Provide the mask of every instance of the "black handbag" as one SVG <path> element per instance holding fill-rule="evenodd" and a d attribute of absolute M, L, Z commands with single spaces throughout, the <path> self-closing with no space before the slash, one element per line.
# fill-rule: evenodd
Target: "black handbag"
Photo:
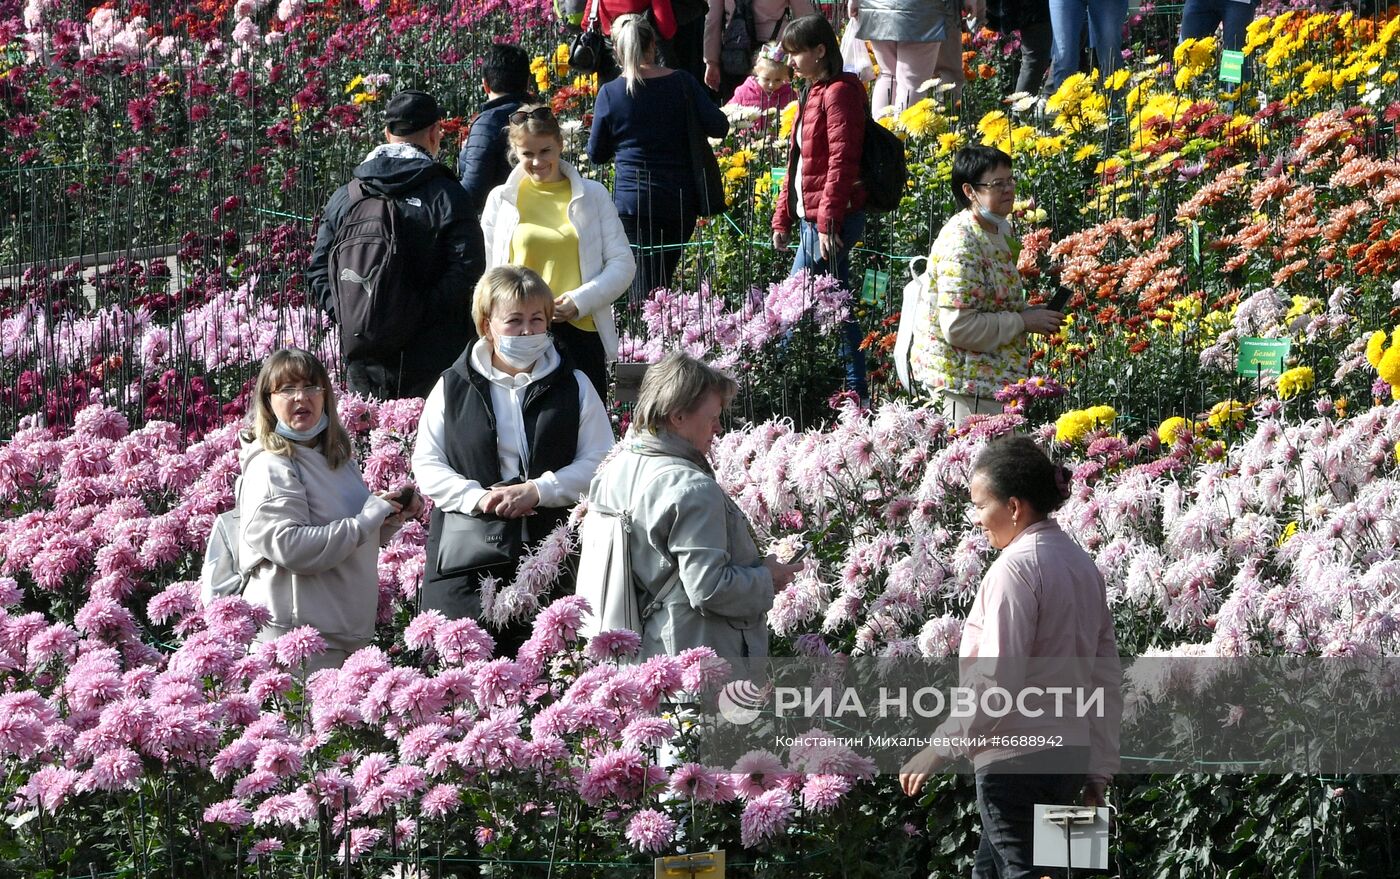
<path fill-rule="evenodd" d="M 593 74 L 608 71 L 616 66 L 610 43 L 604 35 L 598 20 L 597 7 L 603 0 L 593 0 L 593 6 L 580 32 L 571 38 L 569 53 L 569 65 L 571 70 L 584 74 Z"/>
<path fill-rule="evenodd" d="M 688 137 L 692 170 L 695 175 L 696 192 L 699 203 L 695 214 L 704 217 L 716 216 L 725 212 L 728 208 L 725 196 L 724 182 L 717 160 L 701 127 L 695 104 L 696 100 L 710 100 L 707 96 L 697 94 L 698 89 L 690 89 L 691 93 L 686 103 Z"/>
<path fill-rule="evenodd" d="M 519 518 L 509 519 L 490 514 L 471 515 L 458 512 L 445 512 L 437 552 L 437 568 L 439 576 L 456 576 L 480 569 L 514 562 L 523 554 L 523 520 Z"/>

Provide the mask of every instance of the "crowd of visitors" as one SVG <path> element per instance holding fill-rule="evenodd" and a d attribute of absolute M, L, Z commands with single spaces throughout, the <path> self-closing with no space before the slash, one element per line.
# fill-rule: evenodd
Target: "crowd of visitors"
<path fill-rule="evenodd" d="M 326 366 L 305 350 L 283 349 L 267 358 L 255 383 L 240 461 L 238 557 L 244 597 L 268 610 L 260 641 L 312 625 L 330 645 L 316 667 L 335 667 L 375 637 L 378 548 L 408 519 L 430 509 L 421 608 L 493 622 L 498 654 L 510 656 L 529 634 L 522 621 L 493 620 L 485 584 L 511 581 L 525 552 L 560 526 L 586 497 L 579 576 L 554 587 L 586 595 L 596 611 L 589 633 L 620 625 L 638 632 L 642 658 L 705 646 L 738 663 L 768 654 L 767 612 L 803 566 L 766 551 L 709 466 L 709 451 L 738 387 L 732 377 L 679 352 L 649 367 L 620 444 L 607 414 L 609 367 L 619 353 L 615 301 L 637 306 L 673 278 L 699 217 L 715 212 L 696 145 L 728 131 L 716 94 L 764 112 L 760 126 L 795 100 L 786 178 L 777 193 L 771 236 L 778 251 L 797 244 L 791 271 L 829 274 L 850 289 L 850 250 L 863 234 L 868 196 L 861 157 L 871 114 L 908 108 L 941 79 L 949 100 L 959 99 L 963 18 L 1020 36 L 1020 92 L 1053 90 L 1081 66 L 1083 34 L 1103 76 L 1119 61 L 1125 0 L 967 0 L 847 0 L 854 35 L 869 42 L 879 71 L 872 94 L 845 66 L 837 31 L 808 1 L 593 0 L 621 73 L 598 90 L 586 152 L 591 162 L 614 164 L 611 192 L 565 161 L 565 133 L 551 108 L 532 94 L 528 55 L 517 46 L 493 45 L 481 66 L 486 103 L 469 128 L 455 173 L 436 159 L 443 142 L 443 108 L 425 91 L 403 90 L 386 102 L 384 138 L 325 205 L 309 270 L 310 291 L 339 325 L 349 390 L 376 398 L 425 397 L 412 458 L 414 485 L 371 493 L 356 467 Z M 908 374 L 950 420 L 1001 410 L 992 396 L 1006 378 L 1025 374 L 1028 335 L 1057 332 L 1064 314 L 1027 305 L 1010 221 L 1018 184 L 1010 155 L 974 145 L 955 154 L 950 182 L 959 211 L 938 231 L 921 284 L 906 299 Z M 1054 525 L 1066 475 L 1026 436 L 992 443 L 972 467 L 972 513 L 1001 555 L 981 585 L 962 640 L 963 657 L 1114 656 L 1116 651 L 1101 578 L 1089 557 Z M 1075 728 L 1056 752 L 926 752 L 906 766 L 903 787 L 916 794 L 930 771 L 961 755 L 974 759 L 984 832 L 977 876 L 1024 875 L 1030 805 L 1039 800 L 1100 802 L 1112 765 L 1112 730 Z M 1226 47 L 1241 46 L 1254 2 L 1187 0 L 1181 39 L 1222 32 Z M 736 15 L 744 15 L 754 48 L 749 76 L 736 79 L 718 56 Z M 867 400 L 860 326 L 848 319 L 839 330 L 847 389 Z"/>

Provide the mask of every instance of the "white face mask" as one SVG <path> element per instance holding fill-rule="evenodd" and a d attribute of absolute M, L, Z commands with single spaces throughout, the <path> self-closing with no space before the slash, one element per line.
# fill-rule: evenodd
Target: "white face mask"
<path fill-rule="evenodd" d="M 517 370 L 525 370 L 532 366 L 553 344 L 552 336 L 548 334 L 520 336 L 501 336 L 494 338 L 494 352 L 506 363 Z"/>
<path fill-rule="evenodd" d="M 1002 235 L 1008 237 L 1011 235 L 1011 224 L 1006 216 L 992 212 L 978 201 L 974 209 L 977 216 L 985 220 L 994 224 Z"/>

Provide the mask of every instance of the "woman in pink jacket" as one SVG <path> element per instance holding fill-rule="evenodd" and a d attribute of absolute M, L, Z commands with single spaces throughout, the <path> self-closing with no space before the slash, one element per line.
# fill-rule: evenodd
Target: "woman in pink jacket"
<path fill-rule="evenodd" d="M 1104 806 L 1106 785 L 1118 767 L 1119 665 L 1112 613 L 1107 606 L 1104 581 L 1092 557 L 1059 528 L 1051 515 L 1068 495 L 1069 471 L 1052 463 L 1029 437 L 1013 436 L 991 441 L 975 462 L 969 488 L 976 523 L 1001 553 L 986 572 L 964 627 L 960 647 L 960 683 L 975 689 L 1003 688 L 1013 697 L 1017 709 L 1001 715 L 946 720 L 933 737 L 987 743 L 955 749 L 932 746 L 907 763 L 899 778 L 906 793 L 916 796 L 930 773 L 959 756 L 969 756 L 975 769 L 977 800 L 983 831 L 972 874 L 978 879 L 1042 876 L 1032 863 L 1033 811 L 1036 803 Z M 1053 693 L 1065 686 L 1083 691 L 1103 690 L 1102 713 L 1085 716 L 1056 703 Z"/>

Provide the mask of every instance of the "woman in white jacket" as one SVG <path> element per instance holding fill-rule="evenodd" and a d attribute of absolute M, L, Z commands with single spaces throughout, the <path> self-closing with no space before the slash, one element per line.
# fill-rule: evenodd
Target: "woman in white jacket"
<path fill-rule="evenodd" d="M 563 138 L 559 123 L 547 106 L 526 106 L 510 115 L 508 133 L 512 160 L 516 165 L 507 181 L 490 192 L 482 217 L 488 268 L 509 264 L 522 265 L 537 272 L 556 294 L 552 332 L 604 401 L 607 397 L 607 363 L 616 359 L 618 336 L 611 304 L 630 288 L 637 265 L 609 191 L 597 182 L 583 179 L 572 165 L 562 160 Z"/>
<path fill-rule="evenodd" d="M 265 359 L 254 388 L 252 425 L 240 435 L 242 476 L 237 493 L 240 513 L 239 558 L 248 578 L 243 598 L 270 611 L 271 618 L 258 635 L 258 641 L 271 641 L 299 626 L 314 626 L 328 644 L 327 652 L 307 659 L 306 672 L 340 666 L 348 655 L 373 641 L 379 594 L 377 566 L 379 548 L 397 530 L 403 515 L 397 492 L 370 493 L 353 459 L 350 439 L 337 417 L 335 397 L 324 365 L 311 353 L 298 349 L 281 349 Z M 422 505 L 416 495 L 409 503 L 408 514 L 416 514 Z"/>

